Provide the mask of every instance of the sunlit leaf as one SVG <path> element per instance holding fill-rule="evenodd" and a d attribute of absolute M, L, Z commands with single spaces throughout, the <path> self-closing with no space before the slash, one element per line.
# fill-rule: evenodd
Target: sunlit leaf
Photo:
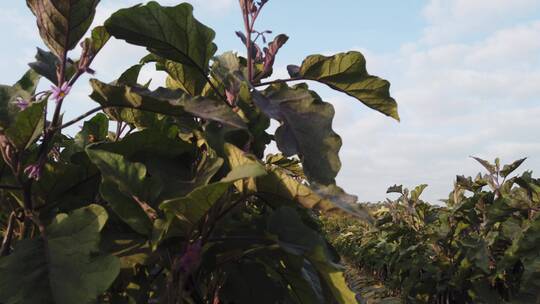
<path fill-rule="evenodd" d="M 285 83 L 271 86 L 264 91 L 262 95 L 254 91 L 254 101 L 269 117 L 279 120 L 282 124 L 276 131 L 276 140 L 278 147 L 285 156 L 299 155 L 303 165 L 304 171 L 309 180 L 323 184 L 332 184 L 341 166 L 338 153 L 342 143 L 340 138 L 332 129 L 332 122 L 334 115 L 334 110 L 331 104 L 323 102 L 317 94 L 308 90 L 306 86 L 301 84 L 290 88 Z"/>
<path fill-rule="evenodd" d="M 219 182 L 202 186 L 196 189 L 184 197 L 166 201 L 160 205 L 160 209 L 186 219 L 193 224 L 197 223 L 226 192 L 234 182 L 241 179 L 258 177 L 267 174 L 263 165 L 242 155 L 240 150 L 231 145 L 226 145 L 232 167 L 226 177 Z"/>
<path fill-rule="evenodd" d="M 106 84 L 92 78 L 91 83 L 94 90 L 90 97 L 105 107 L 111 107 L 128 108 L 174 116 L 182 116 L 191 115 L 229 125 L 234 128 L 246 128 L 245 124 L 239 116 L 228 106 L 224 102 L 202 97 L 192 97 L 185 94 L 178 90 L 173 90 L 162 88 L 152 91 L 144 88 L 119 85 Z"/>
<path fill-rule="evenodd" d="M 151 217 L 145 209 L 143 204 L 145 188 L 149 186 L 146 180 L 146 167 L 142 164 L 129 162 L 121 155 L 101 150 L 91 149 L 87 149 L 86 151 L 91 161 L 99 168 L 102 178 L 102 182 L 100 188 L 100 192 L 104 199 L 110 204 L 113 211 L 133 229 L 137 232 L 146 235 L 150 233 L 152 228 Z"/>
<path fill-rule="evenodd" d="M 152 1 L 145 5 L 139 5 L 117 11 L 105 22 L 105 26 L 111 35 L 118 39 L 125 40 L 129 43 L 145 47 L 151 52 L 163 58 L 178 62 L 183 64 L 195 66 L 204 71 L 206 70 L 210 59 L 217 50 L 216 45 L 212 42 L 215 35 L 214 31 L 205 26 L 194 18 L 192 13 L 193 8 L 190 4 L 186 3 L 171 7 L 164 7 L 156 2 Z"/>
<path fill-rule="evenodd" d="M 62 58 L 66 52 L 74 48 L 89 28 L 93 20 L 97 6 L 100 0 L 26 0 L 27 4 L 37 18 L 37 23 L 40 34 L 44 42 L 55 55 Z"/>
<path fill-rule="evenodd" d="M 326 84 L 332 88 L 343 92 L 357 99 L 369 107 L 399 121 L 399 118 L 396 101 L 391 97 L 389 92 L 390 84 L 389 82 L 376 76 L 369 75 L 366 69 L 366 61 L 364 57 L 361 53 L 353 51 L 354 52 L 341 53 L 331 56 L 313 55 L 306 58 L 300 67 L 290 66 L 288 69 L 291 77 L 314 80 Z"/>

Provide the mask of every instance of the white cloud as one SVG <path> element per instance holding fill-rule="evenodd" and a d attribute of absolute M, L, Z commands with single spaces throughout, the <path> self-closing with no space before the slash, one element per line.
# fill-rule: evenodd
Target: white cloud
<path fill-rule="evenodd" d="M 540 127 L 540 85 L 540 20 L 525 18 L 531 10 L 540 6 L 540 1 L 518 0 L 514 1 L 496 0 L 432 0 L 423 11 L 428 23 L 422 38 L 404 45 L 396 52 L 380 54 L 361 49 L 367 59 L 370 73 L 389 79 L 392 84 L 392 93 L 398 102 L 402 123 L 396 124 L 377 113 L 372 113 L 351 98 L 329 94 L 325 97 L 336 105 L 336 128 L 343 139 L 344 145 L 341 154 L 343 165 L 338 181 L 349 191 L 359 196 L 361 200 L 375 201 L 384 199 L 386 188 L 395 183 L 412 187 L 421 183 L 429 183 L 424 197 L 433 202 L 446 196 L 451 189 L 456 174 L 474 175 L 483 169 L 468 156 L 473 155 L 493 160 L 496 156 L 507 162 L 526 156 L 530 157 L 523 167 L 540 173 L 540 146 L 536 132 Z"/>
<path fill-rule="evenodd" d="M 432 44 L 458 40 L 484 34 L 493 30 L 502 28 L 508 25 L 509 20 L 526 17 L 532 12 L 540 10 L 540 2 L 536 0 L 432 0 L 424 7 L 423 14 L 430 24 L 424 31 L 424 36 L 423 41 Z"/>

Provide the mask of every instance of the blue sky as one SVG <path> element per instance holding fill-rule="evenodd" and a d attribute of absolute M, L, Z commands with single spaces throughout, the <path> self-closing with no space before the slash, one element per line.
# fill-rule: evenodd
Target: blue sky
<path fill-rule="evenodd" d="M 329 54 L 350 50 L 361 50 L 367 58 L 370 73 L 386 78 L 392 83 L 391 92 L 398 102 L 402 120 L 400 124 L 367 108 L 357 101 L 319 85 L 311 84 L 326 101 L 333 103 L 336 109 L 335 129 L 343 137 L 344 145 L 341 152 L 343 167 L 337 182 L 362 201 L 384 200 L 386 187 L 397 183 L 412 187 L 421 183 L 429 184 L 424 197 L 432 202 L 446 197 L 451 188 L 456 174 L 474 175 L 482 169 L 468 156 L 473 155 L 491 159 L 498 156 L 507 162 L 526 156 L 530 158 L 522 167 L 540 173 L 540 99 L 540 0 L 385 0 L 373 1 L 351 0 L 319 1 L 298 0 L 294 1 L 270 0 L 257 28 L 287 34 L 292 38 L 278 55 L 276 77 L 285 76 L 286 64 L 299 64 L 306 55 L 318 53 Z M 11 84 L 19 78 L 34 55 L 36 46 L 43 47 L 37 34 L 33 17 L 22 1 L 1 1 L 0 6 L 0 32 L 4 42 L 0 50 L 0 83 Z M 193 0 L 196 18 L 215 29 L 219 51 L 234 50 L 242 52 L 242 46 L 233 34 L 242 26 L 236 0 Z M 144 50 L 113 40 L 96 61 L 97 78 L 109 82 L 145 54 Z M 83 78 L 66 101 L 66 118 L 73 117 L 95 105 L 87 96 L 91 91 Z M 141 2 L 130 0 L 101 0 L 95 24 L 103 22 L 116 9 Z M 164 76 L 147 68 L 143 77 L 152 78 L 157 86 Z M 178 1 L 164 0 L 165 4 L 174 4 Z"/>

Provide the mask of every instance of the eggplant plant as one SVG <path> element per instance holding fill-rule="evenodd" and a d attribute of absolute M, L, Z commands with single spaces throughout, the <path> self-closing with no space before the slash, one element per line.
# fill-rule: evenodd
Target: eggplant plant
<path fill-rule="evenodd" d="M 509 165 L 501 166 L 498 159 L 493 163 L 475 158 L 487 170 L 487 174 L 480 174 L 475 178 L 458 176 L 453 189 L 443 207 L 427 203 L 419 198 L 426 185 L 419 186 L 410 192 L 401 186 L 390 187 L 388 192 L 400 194 L 397 199 L 369 206 L 370 212 L 375 219 L 375 226 L 370 226 L 349 217 L 336 216 L 324 217 L 325 231 L 340 253 L 401 295 L 402 300 L 408 303 L 539 303 L 540 299 L 540 255 L 540 230 L 540 180 L 532 177 L 532 172 L 526 172 L 519 176 L 510 176 L 526 159 L 521 159 Z"/>
<path fill-rule="evenodd" d="M 239 0 L 245 28 L 236 34 L 247 51 L 244 56 L 231 52 L 217 53 L 213 30 L 194 18 L 192 5 L 163 6 L 154 1 L 113 12 L 104 24 L 89 31 L 100 0 L 26 0 L 36 18 L 38 31 L 48 50 L 39 49 L 27 73 L 16 84 L 0 86 L 0 198 L 0 304 L 54 303 L 61 304 L 86 303 L 356 303 L 355 295 L 346 285 L 336 252 L 323 236 L 316 214 L 345 213 L 367 220 L 370 216 L 354 205 L 357 199 L 336 185 L 335 178 L 341 166 L 338 155 L 342 139 L 332 130 L 334 108 L 308 87 L 307 81 L 320 82 L 359 101 L 377 111 L 398 120 L 396 101 L 390 96 L 388 81 L 368 74 L 364 57 L 357 51 L 328 56 L 310 55 L 299 65 L 289 65 L 289 79 L 271 79 L 276 56 L 289 38 L 282 33 L 267 41 L 270 31 L 256 29 L 256 21 L 269 1 Z M 70 101 L 70 92 L 84 74 L 94 74 L 92 63 L 112 37 L 146 49 L 149 53 L 110 83 L 91 78 L 90 98 L 97 106 L 72 120 L 64 121 L 61 107 Z M 167 74 L 166 82 L 153 91 L 148 83 L 139 83 L 139 72 L 147 64 Z M 35 92 L 40 81 L 51 81 L 51 90 Z M 270 155 L 265 150 L 274 140 L 281 153 Z M 79 123 L 82 129 L 76 134 L 64 133 L 65 128 Z M 275 132 L 268 131 L 272 119 L 280 124 Z M 71 57 L 75 48 L 80 49 L 80 58 Z"/>

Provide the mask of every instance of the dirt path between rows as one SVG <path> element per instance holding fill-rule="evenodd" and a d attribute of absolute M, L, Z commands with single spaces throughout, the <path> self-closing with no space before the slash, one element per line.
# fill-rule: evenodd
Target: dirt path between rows
<path fill-rule="evenodd" d="M 393 296 L 391 292 L 382 284 L 369 276 L 350 263 L 345 260 L 341 260 L 345 268 L 344 274 L 349 286 L 357 295 L 357 300 L 362 304 L 400 304 L 402 303 L 399 297 Z"/>

